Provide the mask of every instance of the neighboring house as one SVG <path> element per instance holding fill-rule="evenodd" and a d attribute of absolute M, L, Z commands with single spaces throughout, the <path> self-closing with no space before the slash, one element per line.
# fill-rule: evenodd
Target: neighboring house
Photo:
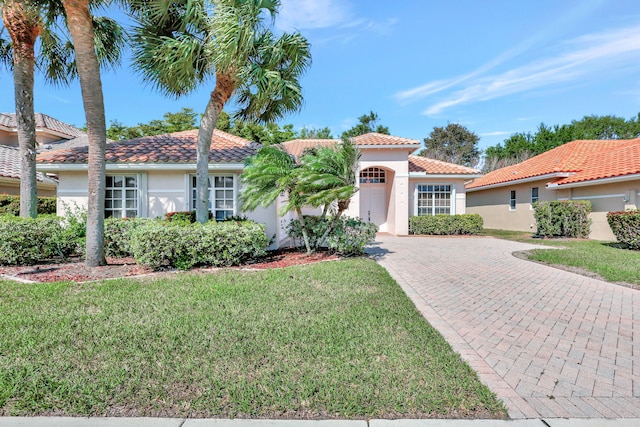
<path fill-rule="evenodd" d="M 481 176 L 478 170 L 411 155 L 420 146 L 419 141 L 371 133 L 353 138 L 362 153 L 359 172 L 359 190 L 353 198 L 347 216 L 358 216 L 376 223 L 382 231 L 399 235 L 408 234 L 408 220 L 411 215 L 458 214 L 465 212 L 465 181 Z M 163 217 L 167 212 L 193 210 L 195 198 L 195 182 L 197 130 L 193 130 L 111 143 L 106 148 L 107 181 L 105 215 L 120 217 Z M 210 207 L 216 218 L 244 214 L 239 208 L 240 180 L 245 158 L 254 154 L 259 145 L 216 129 L 213 135 L 209 160 L 210 180 Z M 38 159 L 38 171 L 57 174 L 59 180 L 58 195 L 58 211 L 63 213 L 63 203 L 87 206 L 87 147 L 78 147 L 39 154 Z M 292 214 L 280 219 L 275 205 L 245 214 L 251 219 L 266 224 L 268 235 L 276 238 L 275 245 L 279 246 L 286 243 L 285 227 Z M 298 158 L 307 147 L 335 145 L 339 140 L 294 140 L 282 144 L 287 151 Z"/>
<path fill-rule="evenodd" d="M 21 169 L 18 148 L 18 134 L 15 113 L 0 113 L 0 194 L 10 194 L 19 195 Z M 36 140 L 39 152 L 83 145 L 87 145 L 86 134 L 74 127 L 42 113 L 35 113 L 36 129 Z M 37 177 L 37 190 L 39 196 L 55 196 L 57 182 L 54 177 L 48 177 L 38 172 Z"/>
<path fill-rule="evenodd" d="M 640 203 L 640 139 L 627 140 L 579 140 L 570 142 L 520 163 L 493 171 L 467 184 L 467 212 L 480 214 L 483 218 L 485 228 L 491 228 L 526 231 L 536 231 L 532 205 L 536 200 L 589 200 L 592 205 L 592 222 L 590 238 L 601 240 L 615 240 L 606 219 L 606 212 L 636 209 Z"/>

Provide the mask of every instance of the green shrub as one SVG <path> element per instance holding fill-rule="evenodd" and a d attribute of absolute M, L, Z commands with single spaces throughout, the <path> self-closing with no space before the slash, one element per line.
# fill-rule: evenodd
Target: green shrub
<path fill-rule="evenodd" d="M 170 212 L 165 215 L 165 220 L 172 222 L 177 222 L 196 223 L 196 210 L 190 211 L 182 211 Z M 213 219 L 213 214 L 209 211 L 208 216 L 209 220 Z"/>
<path fill-rule="evenodd" d="M 327 239 L 328 248 L 338 254 L 345 256 L 355 256 L 364 254 L 365 247 L 374 241 L 378 227 L 373 223 L 364 221 L 359 218 L 347 218 L 341 218 L 340 223 Z"/>
<path fill-rule="evenodd" d="M 313 248 L 317 249 L 321 247 L 325 247 L 332 251 L 342 255 L 360 255 L 364 253 L 365 246 L 374 240 L 377 227 L 374 223 L 365 222 L 358 218 L 341 217 L 333 231 L 329 233 L 325 242 L 321 242 L 320 240 L 327 230 L 333 220 L 332 218 L 322 218 L 319 216 L 305 216 L 305 225 L 308 236 Z M 302 224 L 300 220 L 294 219 L 288 225 L 286 230 L 289 236 L 293 241 L 295 245 L 299 247 L 303 246 Z"/>
<path fill-rule="evenodd" d="M 608 212 L 607 217 L 608 223 L 618 242 L 622 243 L 627 245 L 629 249 L 640 250 L 640 210 L 632 210 L 624 212 Z"/>
<path fill-rule="evenodd" d="M 63 254 L 64 249 L 61 245 L 64 241 L 63 235 L 64 231 L 60 219 L 52 216 L 42 216 L 35 219 L 17 217 L 10 215 L 0 215 L 0 264 L 9 265 L 30 265 L 59 254 Z"/>
<path fill-rule="evenodd" d="M 265 231 L 265 226 L 252 221 L 238 222 L 220 222 L 210 221 L 204 224 L 196 223 L 192 224 L 176 223 L 165 221 L 150 221 L 132 229 L 131 248 L 137 263 L 156 269 L 167 267 L 174 267 L 182 269 L 187 269 L 197 265 L 216 266 L 227 266 L 241 264 L 252 258 L 264 255 L 268 240 Z"/>
<path fill-rule="evenodd" d="M 589 217 L 591 210 L 591 201 L 564 200 L 562 201 L 538 201 L 533 204 L 534 212 L 534 216 L 537 226 L 537 234 L 546 237 L 558 237 L 587 238 L 590 232 L 591 219 Z"/>
<path fill-rule="evenodd" d="M 20 211 L 20 196 L 16 195 L 8 195 L 4 194 L 0 196 L 0 214 L 10 214 L 18 216 Z M 38 202 L 37 211 L 39 215 L 50 214 L 56 214 L 56 197 L 38 197 Z"/>
<path fill-rule="evenodd" d="M 133 257 L 133 252 L 131 244 L 132 232 L 134 229 L 153 220 L 146 218 L 106 218 L 104 228 L 104 250 L 106 256 L 115 257 Z"/>
<path fill-rule="evenodd" d="M 439 214 L 432 216 L 428 215 L 422 216 L 412 216 L 409 220 L 409 233 L 419 235 L 456 235 L 479 234 L 483 229 L 483 221 L 481 216 L 477 214 L 461 214 L 455 215 Z"/>

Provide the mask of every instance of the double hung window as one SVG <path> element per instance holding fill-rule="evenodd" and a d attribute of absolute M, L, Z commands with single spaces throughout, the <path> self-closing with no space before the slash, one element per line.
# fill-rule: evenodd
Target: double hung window
<path fill-rule="evenodd" d="M 137 175 L 108 175 L 106 179 L 105 208 L 105 218 L 111 217 L 120 218 L 133 218 L 139 216 L 139 181 Z"/>
<path fill-rule="evenodd" d="M 209 176 L 209 209 L 216 220 L 223 220 L 228 217 L 235 215 L 236 204 L 235 201 L 235 179 L 233 175 L 216 175 L 214 176 Z M 196 177 L 192 175 L 191 180 L 192 202 L 192 207 L 195 208 L 197 191 L 196 188 Z"/>
<path fill-rule="evenodd" d="M 417 215 L 451 214 L 452 190 L 452 185 L 426 185 L 419 184 L 417 187 Z"/>

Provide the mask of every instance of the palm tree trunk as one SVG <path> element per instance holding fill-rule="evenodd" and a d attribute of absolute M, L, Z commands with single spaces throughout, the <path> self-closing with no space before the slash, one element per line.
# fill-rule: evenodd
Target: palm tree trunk
<path fill-rule="evenodd" d="M 301 228 L 307 254 L 312 254 L 313 250 L 310 244 L 310 242 L 306 227 L 306 223 L 301 209 L 299 206 L 296 210 L 301 226 Z"/>
<path fill-rule="evenodd" d="M 85 265 L 90 268 L 106 264 L 104 253 L 104 209 L 106 178 L 105 152 L 106 144 L 106 129 L 104 104 L 99 65 L 94 42 L 94 34 L 88 0 L 62 0 L 67 18 L 67 25 L 71 34 L 76 54 L 76 64 L 80 81 L 89 143 L 88 170 L 88 186 L 89 194 L 87 218 L 86 252 Z"/>
<path fill-rule="evenodd" d="M 234 81 L 230 74 L 216 73 L 216 85 L 211 95 L 200 123 L 200 127 L 198 132 L 197 151 L 196 178 L 196 220 L 201 223 L 205 223 L 209 218 L 209 156 L 211 143 L 217 120 L 227 101 L 231 96 L 235 88 Z"/>
<path fill-rule="evenodd" d="M 15 98 L 15 105 L 21 170 L 20 175 L 20 216 L 35 218 L 37 214 L 37 184 L 35 163 L 37 146 L 34 105 L 34 75 L 35 61 L 34 46 L 39 34 L 39 27 L 33 18 L 29 16 L 22 2 L 18 1 L 6 1 L 2 10 L 3 22 L 10 34 L 13 44 L 13 67 Z"/>

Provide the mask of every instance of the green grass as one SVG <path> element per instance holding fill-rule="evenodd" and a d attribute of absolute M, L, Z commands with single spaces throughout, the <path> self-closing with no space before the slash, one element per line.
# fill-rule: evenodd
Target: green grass
<path fill-rule="evenodd" d="M 28 285 L 0 280 L 0 415 L 104 415 L 201 417 L 338 418 L 408 417 L 506 417 L 503 406 L 433 328 L 426 323 L 399 287 L 381 267 L 366 258 L 257 272 L 230 270 L 212 274 L 178 274 L 157 279 L 108 281 L 88 284 L 63 283 Z"/>
<path fill-rule="evenodd" d="M 563 248 L 559 249 L 536 249 L 531 251 L 529 259 L 550 264 L 582 268 L 598 275 L 607 281 L 628 283 L 640 286 L 640 251 L 634 251 L 626 249 L 616 243 L 579 239 L 533 239 L 531 233 L 525 232 L 498 230 L 485 230 L 485 234 L 500 238 L 530 243 L 540 244 Z"/>

